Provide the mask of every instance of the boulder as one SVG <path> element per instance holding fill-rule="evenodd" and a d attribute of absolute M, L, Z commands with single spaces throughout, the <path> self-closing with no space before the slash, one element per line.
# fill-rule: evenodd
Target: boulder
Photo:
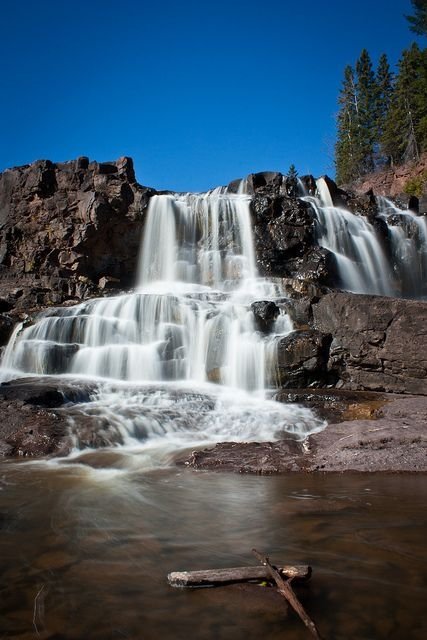
<path fill-rule="evenodd" d="M 316 189 L 317 187 L 315 178 L 310 174 L 299 177 L 300 178 L 300 182 L 302 186 L 305 193 L 301 194 L 304 195 L 306 194 L 314 196 L 316 193 Z"/>
<path fill-rule="evenodd" d="M 304 201 L 284 195 L 274 195 L 274 190 L 263 189 L 264 191 L 256 193 L 252 200 L 251 206 L 253 211 L 254 227 L 254 239 L 258 262 L 258 267 L 262 274 L 268 277 L 296 277 L 305 263 L 307 256 L 313 248 L 314 240 L 314 220 L 310 205 Z M 316 281 L 320 281 L 325 275 L 314 276 Z"/>
<path fill-rule="evenodd" d="M 283 388 L 303 388 L 311 385 L 324 386 L 329 383 L 331 377 L 328 372 L 327 366 L 329 358 L 329 350 L 332 340 L 332 336 L 313 329 L 295 331 L 279 339 L 277 345 L 277 374 L 279 386 Z"/>
<path fill-rule="evenodd" d="M 49 455 L 67 455 L 75 445 L 70 435 L 70 425 L 67 414 L 60 409 L 64 406 L 73 403 L 87 402 L 95 387 L 89 383 L 75 383 L 58 379 L 46 378 L 27 378 L 0 384 L 0 407 L 2 418 L 0 426 L 0 456 L 38 457 Z"/>
<path fill-rule="evenodd" d="M 423 301 L 388 298 L 379 296 L 361 295 L 344 292 L 330 292 L 311 303 L 312 326 L 320 332 L 333 334 L 333 339 L 329 352 L 328 370 L 342 388 L 356 390 L 385 391 L 395 393 L 427 394 L 427 303 Z"/>
<path fill-rule="evenodd" d="M 251 304 L 251 309 L 254 315 L 256 328 L 263 333 L 270 333 L 278 316 L 281 313 L 279 308 L 273 301 L 257 301 Z"/>
<path fill-rule="evenodd" d="M 254 173 L 247 176 L 246 181 L 249 193 L 255 193 L 267 189 L 270 193 L 274 193 L 275 195 L 279 195 L 283 188 L 285 181 L 285 176 L 278 172 L 265 171 L 263 172 Z"/>

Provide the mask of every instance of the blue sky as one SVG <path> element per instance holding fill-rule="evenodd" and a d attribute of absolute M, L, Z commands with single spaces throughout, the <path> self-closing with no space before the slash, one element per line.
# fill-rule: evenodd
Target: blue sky
<path fill-rule="evenodd" d="M 275 170 L 286 172 L 293 162 L 300 173 L 333 174 L 333 153 L 337 99 L 345 64 L 353 64 L 365 46 L 375 62 L 383 51 L 395 65 L 402 49 L 416 39 L 403 15 L 412 13 L 410 0 L 344 0 L 290 2 L 286 0 L 191 2 L 119 0 L 25 0 L 2 3 L 0 111 L 0 170 L 44 158 L 62 162 L 83 155 L 103 162 L 127 154 L 134 158 L 138 182 L 160 189 L 203 190 L 256 171 Z"/>

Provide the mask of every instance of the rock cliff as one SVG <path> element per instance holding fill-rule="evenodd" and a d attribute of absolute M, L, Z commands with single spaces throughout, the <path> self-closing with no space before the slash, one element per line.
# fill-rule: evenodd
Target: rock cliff
<path fill-rule="evenodd" d="M 29 165 L 8 170 L 0 175 L 0 292 L 2 312 L 12 308 L 25 310 L 37 306 L 60 304 L 68 300 L 80 300 L 98 294 L 109 287 L 122 288 L 132 286 L 144 215 L 150 196 L 155 191 L 137 185 L 131 158 L 121 158 L 115 162 L 97 163 L 83 157 L 71 162 L 55 164 L 45 159 Z"/>
<path fill-rule="evenodd" d="M 416 394 L 427 395 L 427 303 L 422 301 L 388 298 L 335 291 L 327 292 L 318 290 L 317 294 L 293 296 L 286 304 L 287 310 L 293 319 L 297 330 L 279 342 L 278 374 L 280 386 L 285 388 L 310 386 L 317 387 L 334 387 L 350 390 Z"/>
<path fill-rule="evenodd" d="M 0 313 L 13 309 L 23 310 L 81 300 L 115 290 L 119 291 L 133 286 L 142 232 L 149 200 L 156 190 L 137 184 L 131 158 L 121 158 L 115 162 L 89 162 L 88 158 L 83 157 L 71 162 L 55 164 L 47 160 L 8 170 L 0 174 Z M 317 245 L 315 234 L 315 217 L 310 204 L 297 196 L 298 184 L 280 173 L 263 172 L 249 175 L 245 182 L 246 190 L 252 197 L 252 212 L 255 247 L 260 274 L 270 277 L 292 278 L 303 282 L 337 288 L 339 284 L 334 257 L 329 251 Z M 374 197 L 343 192 L 326 176 L 333 203 L 356 213 L 366 215 L 382 238 L 383 245 L 387 250 L 387 230 L 379 215 Z M 313 176 L 304 176 L 302 181 L 307 193 L 314 193 L 316 186 Z M 229 184 L 230 192 L 237 188 L 237 182 Z"/>

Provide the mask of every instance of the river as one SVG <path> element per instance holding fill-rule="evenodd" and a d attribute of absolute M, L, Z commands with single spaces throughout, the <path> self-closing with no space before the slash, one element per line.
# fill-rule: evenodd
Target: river
<path fill-rule="evenodd" d="M 423 475 L 296 475 L 261 477 L 193 471 L 174 467 L 144 472 L 133 462 L 138 458 L 118 449 L 87 456 L 84 464 L 71 461 L 1 462 L 0 472 L 1 639 L 99 640 L 126 638 L 135 640 L 168 639 L 232 640 L 258 638 L 298 640 L 310 635 L 293 612 L 286 613 L 285 601 L 271 588 L 252 585 L 190 590 L 171 588 L 166 581 L 169 571 L 257 564 L 250 551 L 254 547 L 269 554 L 274 562 L 310 564 L 314 572 L 308 585 L 295 589 L 325 639 L 424 639 L 427 635 L 425 613 L 427 574 L 425 546 L 427 484 Z"/>

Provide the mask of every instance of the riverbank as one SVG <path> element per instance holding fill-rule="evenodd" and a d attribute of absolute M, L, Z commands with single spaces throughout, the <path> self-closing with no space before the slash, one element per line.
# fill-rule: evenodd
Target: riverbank
<path fill-rule="evenodd" d="M 304 442 L 287 439 L 271 443 L 220 443 L 212 448 L 193 452 L 188 458 L 178 460 L 178 464 L 191 468 L 242 473 L 270 474 L 294 472 L 369 472 L 410 473 L 427 472 L 427 398 L 423 396 L 409 396 L 378 394 L 350 394 L 347 401 L 338 401 L 336 392 L 325 393 L 316 399 L 316 392 L 305 392 L 308 399 L 304 404 L 311 406 L 316 403 L 319 414 L 335 410 L 335 417 L 341 410 L 341 416 L 349 415 L 350 419 L 329 423 L 325 429 L 308 437 Z M 302 401 L 304 392 L 296 393 Z"/>
<path fill-rule="evenodd" d="M 269 442 L 220 442 L 213 447 L 177 454 L 176 465 L 199 470 L 209 470 L 259 474 L 276 474 L 292 472 L 314 473 L 319 472 L 427 472 L 427 397 L 330 389 L 309 389 L 305 390 L 282 390 L 275 395 L 281 403 L 296 403 L 310 409 L 318 418 L 327 422 L 327 427 L 302 441 L 288 434 L 284 438 Z M 85 448 L 99 449 L 120 444 L 113 428 L 109 429 L 88 411 L 78 411 L 79 403 L 90 403 L 91 394 L 96 390 L 96 383 L 50 378 L 25 378 L 0 385 L 0 412 L 3 417 L 0 426 L 0 455 L 4 457 L 35 458 L 64 456 L 70 453 L 76 440 Z"/>

